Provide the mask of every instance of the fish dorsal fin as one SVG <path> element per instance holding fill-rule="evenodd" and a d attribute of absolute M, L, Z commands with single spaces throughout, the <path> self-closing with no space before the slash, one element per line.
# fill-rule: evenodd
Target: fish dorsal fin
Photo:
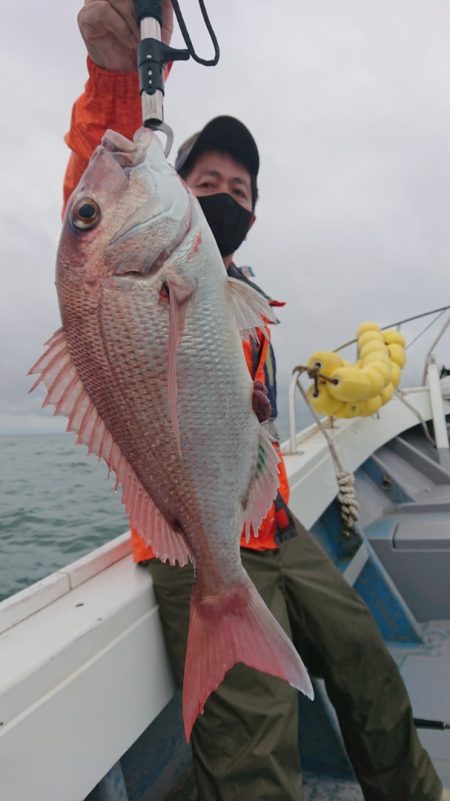
<path fill-rule="evenodd" d="M 257 537 L 259 527 L 277 494 L 279 483 L 278 465 L 279 457 L 266 430 L 261 426 L 259 431 L 258 454 L 255 474 L 250 488 L 248 500 L 244 515 L 244 527 L 246 539 L 248 542 L 252 530 Z"/>
<path fill-rule="evenodd" d="M 228 276 L 227 278 L 228 294 L 232 304 L 238 328 L 243 338 L 257 337 L 256 328 L 264 330 L 266 322 L 276 323 L 277 319 L 267 299 L 252 287 L 241 280 Z"/>
<path fill-rule="evenodd" d="M 109 470 L 116 474 L 116 488 L 122 486 L 122 501 L 126 507 L 131 526 L 151 545 L 155 553 L 161 560 L 182 565 L 187 564 L 190 554 L 182 536 L 171 528 L 146 491 L 101 418 L 85 389 L 70 356 L 64 331 L 60 328 L 47 343 L 47 349 L 38 361 L 34 364 L 29 373 L 38 373 L 39 377 L 30 391 L 42 382 L 47 387 L 47 394 L 42 406 L 51 405 L 55 407 L 54 415 L 65 415 L 68 419 L 67 430 L 77 433 L 77 443 L 86 445 L 89 453 L 94 453 L 108 465 Z"/>

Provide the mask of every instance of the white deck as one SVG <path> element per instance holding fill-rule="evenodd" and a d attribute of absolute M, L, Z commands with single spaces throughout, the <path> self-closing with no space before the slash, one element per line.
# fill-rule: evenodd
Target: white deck
<path fill-rule="evenodd" d="M 147 572 L 132 565 L 128 535 L 123 535 L 90 555 L 0 604 L 0 798 L 9 801 L 81 801 L 166 704 L 173 692 L 155 601 Z M 327 445 L 314 425 L 297 437 L 298 454 L 285 456 L 292 492 L 292 509 L 307 527 L 313 524 L 336 494 L 336 480 Z M 352 472 L 380 446 L 417 422 L 417 417 L 396 399 L 381 410 L 380 418 L 340 421 L 332 435 L 345 468 Z M 432 415 L 426 389 L 409 390 L 407 398 L 426 420 Z M 445 401 L 446 413 L 450 413 L 450 402 Z"/>

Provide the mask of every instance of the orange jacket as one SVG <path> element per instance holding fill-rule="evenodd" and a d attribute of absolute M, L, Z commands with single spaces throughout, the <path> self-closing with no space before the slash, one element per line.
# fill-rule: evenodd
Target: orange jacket
<path fill-rule="evenodd" d="M 73 107 L 70 128 L 65 140 L 71 152 L 64 180 L 64 206 L 76 186 L 95 148 L 99 144 L 106 129 L 111 128 L 131 139 L 142 123 L 138 73 L 121 73 L 100 69 L 88 56 L 87 61 L 89 77 L 83 93 L 76 101 Z M 251 535 L 249 542 L 242 535 L 241 546 L 258 550 L 274 549 L 278 547 L 275 538 L 277 523 L 282 517 L 273 504 L 261 525 L 257 537 Z M 243 343 L 247 366 L 254 380 L 265 381 L 264 368 L 268 350 L 268 339 L 261 334 L 261 345 L 258 365 L 253 364 L 253 356 L 251 347 L 248 342 Z M 139 562 L 153 557 L 153 552 L 133 528 L 131 532 L 134 561 Z M 284 463 L 280 453 L 279 474 L 279 492 L 285 503 L 289 501 L 289 486 Z"/>

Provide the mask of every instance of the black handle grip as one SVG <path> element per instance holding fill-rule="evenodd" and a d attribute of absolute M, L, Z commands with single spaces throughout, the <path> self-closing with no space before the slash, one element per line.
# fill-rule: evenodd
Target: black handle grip
<path fill-rule="evenodd" d="M 417 728 L 431 729 L 442 730 L 450 729 L 450 723 L 444 722 L 444 721 L 425 719 L 418 718 L 414 718 L 414 723 Z"/>
<path fill-rule="evenodd" d="M 134 0 L 135 12 L 136 20 L 139 25 L 143 18 L 151 17 L 155 19 L 162 25 L 162 0 Z"/>

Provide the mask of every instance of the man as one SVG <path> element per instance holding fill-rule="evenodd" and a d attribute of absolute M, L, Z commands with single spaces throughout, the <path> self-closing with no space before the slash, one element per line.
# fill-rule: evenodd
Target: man
<path fill-rule="evenodd" d="M 346 746 L 366 801 L 438 801 L 443 798 L 441 784 L 413 726 L 410 703 L 398 671 L 367 608 L 300 523 L 292 518 L 286 505 L 289 492 L 284 469 L 281 464 L 279 495 L 262 526 L 258 537 L 241 543 L 243 564 L 270 609 L 287 631 L 312 673 L 325 679 L 328 694 L 336 709 Z M 192 732 L 192 745 L 200 801 L 299 801 L 302 797 L 298 748 L 297 693 L 286 683 L 240 664 L 233 667 L 216 692 L 211 695 Z M 65 182 L 66 196 L 73 189 L 83 168 L 107 126 L 131 137 L 140 122 L 140 104 L 133 58 L 138 37 L 131 0 L 86 0 L 78 21 L 90 56 L 88 63 L 90 77 L 84 93 L 75 104 L 67 141 L 72 151 Z M 254 223 L 259 157 L 253 137 L 243 124 L 231 117 L 218 117 L 181 147 L 175 166 L 200 201 L 229 272 L 242 280 L 248 280 L 234 264 L 234 253 Z M 135 532 L 135 560 L 150 559 L 149 568 L 159 603 L 165 636 L 176 679 L 181 685 L 188 624 L 188 610 L 193 574 L 192 567 L 171 567 L 153 558 Z M 274 417 L 276 413 L 276 389 L 273 356 L 261 338 L 260 346 L 246 352 L 247 363 L 254 379 L 265 382 Z M 260 418 L 268 414 L 264 391 L 254 403 Z M 170 36 L 171 21 L 168 1 L 165 5 L 165 38 Z"/>

